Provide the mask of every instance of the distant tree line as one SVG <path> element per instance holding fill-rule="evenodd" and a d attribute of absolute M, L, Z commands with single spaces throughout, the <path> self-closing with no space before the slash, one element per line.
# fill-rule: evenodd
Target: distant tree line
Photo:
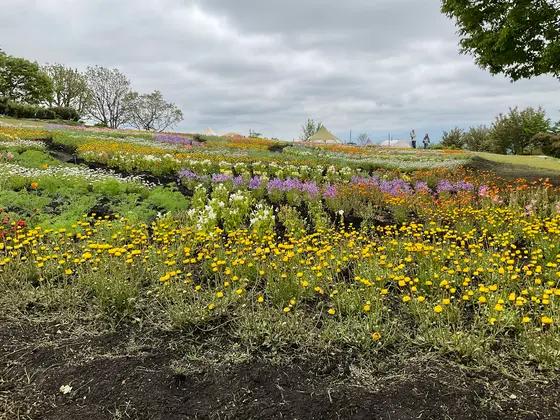
<path fill-rule="evenodd" d="M 523 110 L 516 108 L 510 108 L 509 113 L 498 115 L 493 123 L 489 127 L 485 125 L 474 126 L 466 130 L 456 127 L 448 131 L 444 131 L 440 145 L 443 147 L 506 154 L 543 154 L 560 158 L 560 122 L 553 125 L 546 115 L 544 109 L 540 107 L 536 109 L 530 107 Z"/>
<path fill-rule="evenodd" d="M 130 80 L 117 69 L 110 69 L 98 66 L 88 67 L 84 72 L 56 63 L 43 66 L 25 59 L 11 56 L 0 50 L 0 114 L 20 118 L 57 119 L 78 121 L 84 119 L 90 120 L 101 126 L 112 128 L 131 126 L 138 129 L 152 131 L 163 131 L 173 127 L 183 120 L 183 113 L 175 104 L 166 102 L 160 90 L 145 94 L 141 94 L 132 90 Z"/>

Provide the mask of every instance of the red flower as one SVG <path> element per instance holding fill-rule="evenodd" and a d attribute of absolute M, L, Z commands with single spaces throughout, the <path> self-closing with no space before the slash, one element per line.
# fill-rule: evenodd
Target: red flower
<path fill-rule="evenodd" d="M 17 222 L 18 226 L 22 227 L 25 226 L 25 222 L 21 220 Z"/>

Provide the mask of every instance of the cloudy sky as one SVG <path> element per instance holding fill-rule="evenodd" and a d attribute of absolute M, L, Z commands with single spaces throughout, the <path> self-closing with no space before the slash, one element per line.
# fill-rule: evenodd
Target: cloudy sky
<path fill-rule="evenodd" d="M 458 54 L 458 40 L 453 23 L 439 12 L 440 0 L 114 0 L 1 0 L 0 23 L 0 47 L 7 53 L 43 63 L 57 62 L 82 69 L 89 65 L 116 67 L 129 77 L 135 90 L 145 93 L 157 89 L 184 111 L 185 119 L 178 129 L 197 133 L 209 126 L 219 133 L 234 131 L 245 135 L 252 129 L 267 136 L 290 140 L 299 136 L 302 125 L 309 117 L 322 122 L 329 130 L 347 140 L 351 129 L 354 137 L 361 132 L 368 132 L 374 141 L 385 140 L 390 132 L 394 138 L 408 138 L 409 129 L 415 128 L 419 136 L 428 131 L 434 141 L 440 138 L 443 129 L 491 122 L 496 114 L 507 111 L 510 106 L 543 106 L 554 121 L 560 118 L 558 98 L 559 82 L 548 76 L 512 84 L 501 76 L 493 77 L 476 67 L 472 58 Z"/>

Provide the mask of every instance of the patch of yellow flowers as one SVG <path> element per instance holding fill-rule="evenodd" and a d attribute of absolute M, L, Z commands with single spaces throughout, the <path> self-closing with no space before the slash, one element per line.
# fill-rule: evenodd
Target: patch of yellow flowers
<path fill-rule="evenodd" d="M 211 235 L 197 232 L 172 220 L 160 220 L 151 224 L 131 224 L 126 218 L 85 217 L 68 229 L 23 228 L 0 239 L 0 276 L 12 276 L 23 282 L 34 276 L 45 282 L 52 283 L 90 276 L 96 272 L 125 274 L 132 279 L 138 277 L 148 281 L 152 293 L 179 286 L 187 293 L 205 293 L 205 310 L 213 311 L 248 302 L 269 306 L 290 316 L 295 311 L 306 311 L 342 320 L 350 316 L 382 318 L 396 311 L 409 311 L 420 317 L 445 323 L 448 318 L 456 315 L 483 320 L 489 327 L 506 326 L 517 328 L 553 328 L 560 319 L 560 216 L 526 219 L 515 217 L 509 209 L 479 210 L 464 208 L 446 215 L 454 224 L 463 223 L 461 231 L 435 222 L 405 224 L 398 226 L 368 226 L 360 230 L 343 228 L 320 231 L 298 239 L 289 234 L 280 238 L 272 233 L 261 238 L 254 232 L 243 230 L 226 234 L 218 229 Z M 370 331 L 374 341 L 383 340 L 380 332 Z"/>

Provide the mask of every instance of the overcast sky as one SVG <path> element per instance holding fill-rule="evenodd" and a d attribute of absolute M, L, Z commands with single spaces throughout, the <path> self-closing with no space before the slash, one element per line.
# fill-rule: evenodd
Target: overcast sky
<path fill-rule="evenodd" d="M 459 55 L 454 24 L 439 12 L 439 0 L 97 0 L 0 0 L 0 47 L 7 53 L 43 63 L 57 62 L 82 69 L 89 65 L 116 67 L 129 77 L 135 90 L 141 92 L 162 91 L 165 97 L 182 108 L 185 118 L 178 129 L 190 132 L 200 132 L 208 126 L 220 133 L 235 131 L 245 135 L 252 129 L 267 136 L 290 140 L 299 136 L 302 125 L 309 117 L 321 122 L 332 132 L 347 140 L 351 128 L 354 136 L 367 131 L 375 142 L 386 139 L 390 132 L 396 138 L 408 138 L 409 129 L 415 128 L 420 137 L 427 131 L 435 141 L 446 128 L 491 122 L 496 114 L 507 111 L 510 106 L 543 106 L 554 121 L 560 118 L 558 98 L 560 82 L 548 76 L 512 84 L 502 76 L 492 76 L 477 68 L 472 57 Z"/>

